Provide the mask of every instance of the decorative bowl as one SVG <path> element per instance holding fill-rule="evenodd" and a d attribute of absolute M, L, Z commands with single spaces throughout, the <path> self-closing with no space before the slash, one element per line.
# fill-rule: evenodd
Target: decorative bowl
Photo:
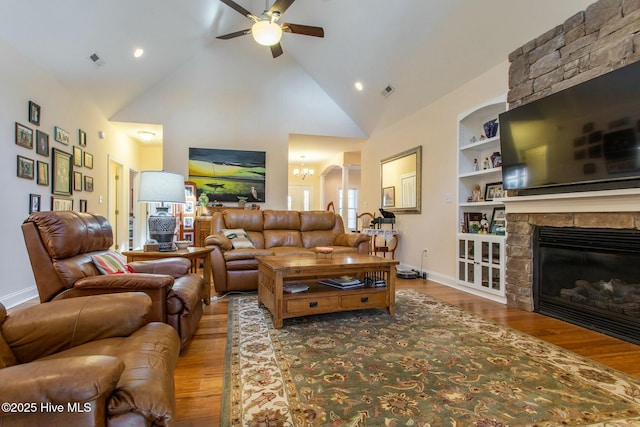
<path fill-rule="evenodd" d="M 330 254 L 333 252 L 333 248 L 331 247 L 316 247 L 315 250 L 317 253 L 322 254 Z"/>
<path fill-rule="evenodd" d="M 185 241 L 176 241 L 174 242 L 178 250 L 181 250 L 186 249 L 191 245 L 191 241 L 187 240 L 183 240 Z"/>

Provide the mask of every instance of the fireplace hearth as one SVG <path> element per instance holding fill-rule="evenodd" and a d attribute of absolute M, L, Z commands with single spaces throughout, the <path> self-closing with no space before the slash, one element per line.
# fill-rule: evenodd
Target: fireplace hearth
<path fill-rule="evenodd" d="M 543 226 L 534 228 L 533 251 L 533 297 L 534 311 L 557 318 L 635 343 L 640 345 L 640 230 L 626 229 L 599 229 Z"/>

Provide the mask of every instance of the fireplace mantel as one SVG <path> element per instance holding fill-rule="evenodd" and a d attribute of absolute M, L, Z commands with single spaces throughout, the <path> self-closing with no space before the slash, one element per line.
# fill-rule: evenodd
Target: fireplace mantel
<path fill-rule="evenodd" d="M 498 200 L 505 205 L 507 213 L 572 213 L 595 212 L 640 212 L 640 187 L 630 189 L 591 191 L 542 195 L 506 197 Z"/>

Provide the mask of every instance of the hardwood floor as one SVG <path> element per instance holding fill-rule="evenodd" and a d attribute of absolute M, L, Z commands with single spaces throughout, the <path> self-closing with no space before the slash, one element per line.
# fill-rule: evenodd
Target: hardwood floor
<path fill-rule="evenodd" d="M 542 339 L 606 365 L 640 378 L 640 346 L 632 344 L 545 316 L 512 308 L 429 281 L 397 279 L 397 289 L 414 289 L 460 307 L 483 317 Z M 227 330 L 227 315 L 229 296 L 212 303 L 205 308 L 205 313 L 192 340 L 182 353 L 175 374 L 177 404 L 178 426 L 218 426 L 219 422 L 224 370 L 225 347 Z"/>
<path fill-rule="evenodd" d="M 397 279 L 397 289 L 413 289 L 455 305 L 488 319 L 547 341 L 603 364 L 640 378 L 640 346 L 629 343 L 548 317 L 509 307 L 429 281 Z M 175 373 L 175 382 L 177 406 L 177 426 L 218 426 L 220 422 L 221 401 L 223 381 L 228 308 L 229 296 L 205 306 L 204 315 L 191 341 L 181 353 Z M 21 305 L 22 307 L 39 303 L 35 300 Z"/>

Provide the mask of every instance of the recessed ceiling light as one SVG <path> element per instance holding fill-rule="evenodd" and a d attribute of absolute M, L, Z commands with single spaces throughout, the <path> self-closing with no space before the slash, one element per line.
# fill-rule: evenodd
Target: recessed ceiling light
<path fill-rule="evenodd" d="M 361 91 L 363 91 L 364 87 L 362 82 L 358 81 L 354 83 L 356 90 Z"/>
<path fill-rule="evenodd" d="M 144 53 L 144 49 L 140 48 L 136 48 L 134 51 L 134 57 L 136 58 L 140 58 Z"/>
<path fill-rule="evenodd" d="M 150 141 L 155 137 L 155 133 L 148 131 L 138 131 L 138 134 L 139 138 L 146 142 Z"/>

